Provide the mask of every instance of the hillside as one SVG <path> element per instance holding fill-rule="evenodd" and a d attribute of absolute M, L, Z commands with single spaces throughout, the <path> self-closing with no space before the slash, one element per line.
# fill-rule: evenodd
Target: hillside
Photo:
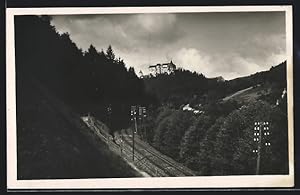
<path fill-rule="evenodd" d="M 267 71 L 258 72 L 249 76 L 237 78 L 232 80 L 220 81 L 217 79 L 206 78 L 204 75 L 195 73 L 185 70 L 176 70 L 174 75 L 160 75 L 156 77 L 143 79 L 147 93 L 151 93 L 155 96 L 162 102 L 166 102 L 174 104 L 175 108 L 188 103 L 192 105 L 199 104 L 199 103 L 204 104 L 220 100 L 238 99 L 242 102 L 248 102 L 255 99 L 263 99 L 273 104 L 280 95 L 283 89 L 286 88 L 286 61 L 280 64 L 271 68 Z"/>
<path fill-rule="evenodd" d="M 222 82 L 218 82 L 218 79 L 210 79 L 201 74 L 194 72 L 193 73 L 187 70 L 182 69 L 178 69 L 171 75 L 158 75 L 157 77 L 147 78 L 143 79 L 145 87 L 146 92 L 153 95 L 158 98 L 161 103 L 173 104 L 176 108 L 185 103 L 199 102 L 206 101 L 210 98 L 215 100 L 219 96 L 213 92 L 218 89 L 221 90 Z"/>
<path fill-rule="evenodd" d="M 120 57 L 117 57 L 110 44 L 104 51 L 91 45 L 86 52 L 81 50 L 70 38 L 68 33 L 59 34 L 51 23 L 51 17 L 47 16 L 16 16 L 15 22 L 16 44 L 16 67 L 17 75 L 21 75 L 29 73 L 40 80 L 49 90 L 79 113 L 84 114 L 89 112 L 96 116 L 102 121 L 108 123 L 108 119 L 106 111 L 108 106 L 111 106 L 113 111 L 111 118 L 112 122 L 110 128 L 113 131 L 126 127 L 130 120 L 128 114 L 130 107 L 133 103 L 141 103 L 145 104 L 153 101 L 144 91 L 143 82 L 136 75 L 134 68 L 128 67 Z"/>
<path fill-rule="evenodd" d="M 253 87 L 248 87 L 248 88 L 240 90 L 231 95 L 227 96 L 228 97 L 223 98 L 223 101 L 227 101 L 236 97 L 238 97 L 242 94 L 244 94 L 249 91 L 253 89 Z"/>
<path fill-rule="evenodd" d="M 156 77 L 144 79 L 146 89 L 160 99 L 161 105 L 155 110 L 151 112 L 145 124 L 147 139 L 156 149 L 182 163 L 194 171 L 198 175 L 255 174 L 256 160 L 252 150 L 257 146 L 253 139 L 253 125 L 255 121 L 265 120 L 270 122 L 272 134 L 270 138 L 273 146 L 263 151 L 265 156 L 261 174 L 286 174 L 288 170 L 287 145 L 287 110 L 286 85 L 286 61 L 265 71 L 259 72 L 248 76 L 225 81 L 207 78 L 202 75 L 185 70 L 180 70 L 171 75 L 160 75 Z"/>
<path fill-rule="evenodd" d="M 17 137 L 17 160 L 18 179 L 42 179 L 65 178 L 84 178 L 131 177 L 140 176 L 127 164 L 118 156 L 112 153 L 104 143 L 91 134 L 87 127 L 76 114 L 71 112 L 67 106 L 49 94 L 45 88 L 28 78 L 20 76 L 17 81 Z"/>
<path fill-rule="evenodd" d="M 274 105 L 276 101 L 281 95 L 283 90 L 286 89 L 286 61 L 276 66 L 270 68 L 270 70 L 266 71 L 259 72 L 248 76 L 235 79 L 228 81 L 228 84 L 233 92 L 224 97 L 223 101 L 231 100 L 235 100 L 242 103 L 248 103 L 252 102 L 256 100 L 264 100 Z"/>

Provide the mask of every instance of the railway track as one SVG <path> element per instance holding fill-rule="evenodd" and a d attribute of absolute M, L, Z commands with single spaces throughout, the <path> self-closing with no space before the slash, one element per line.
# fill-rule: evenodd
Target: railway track
<path fill-rule="evenodd" d="M 150 160 L 141 152 L 136 150 L 134 157 L 135 161 L 134 162 L 135 166 L 142 169 L 143 170 L 151 176 L 156 177 L 164 177 L 168 176 L 162 169 L 158 167 Z M 121 146 L 126 153 L 126 155 L 121 155 L 124 157 L 129 161 L 132 161 L 132 148 L 130 144 L 127 140 L 124 140 L 125 144 L 124 144 Z"/>
<path fill-rule="evenodd" d="M 135 142 L 136 148 L 135 146 L 136 151 L 138 151 L 144 154 L 144 155 L 148 155 L 149 160 L 154 164 L 159 167 L 170 176 L 192 176 L 195 174 L 190 170 L 186 170 L 188 169 L 183 167 L 183 166 L 176 163 L 176 165 L 174 162 L 163 155 L 150 146 L 145 143 L 138 138 L 135 138 Z M 127 137 L 131 134 L 127 132 L 129 131 L 123 130 L 121 133 L 125 139 L 128 143 L 128 144 L 132 145 L 132 139 Z M 151 159 L 149 158 L 152 157 Z"/>
<path fill-rule="evenodd" d="M 146 153 L 139 149 L 138 150 L 135 146 L 135 159 L 134 164 L 138 166 L 142 166 L 140 167 L 143 168 L 143 166 L 152 167 L 152 169 L 149 174 L 156 177 L 167 177 L 171 175 L 167 173 L 166 173 L 164 169 L 159 165 L 157 165 L 157 164 L 151 155 L 150 156 Z M 131 154 L 130 156 L 132 157 L 132 145 L 131 138 L 128 137 L 130 136 L 126 136 L 124 137 L 123 138 L 123 142 L 125 143 L 124 145 L 128 148 Z"/>
<path fill-rule="evenodd" d="M 167 163 L 171 166 L 184 174 L 184 176 L 193 176 L 195 175 L 193 171 L 182 165 L 176 162 L 172 159 L 169 157 L 164 155 L 159 152 L 151 146 L 145 142 L 141 140 L 137 137 L 135 140 L 135 142 L 138 146 L 139 145 L 150 153 L 156 156 L 161 159 Z M 129 133 L 127 129 L 126 131 L 127 135 Z"/>
<path fill-rule="evenodd" d="M 130 162 L 132 161 L 132 147 L 130 147 L 130 144 L 125 144 L 121 145 L 121 143 L 113 140 L 113 138 L 108 132 L 105 125 L 99 122 L 92 117 L 82 117 L 82 119 L 93 132 L 101 139 L 106 142 L 111 150 L 117 153 L 127 161 Z M 147 163 L 147 159 L 145 155 L 139 152 L 135 152 L 135 161 L 134 165 L 142 170 L 152 177 L 164 177 L 168 176 L 163 170 L 151 163 Z M 144 159 L 145 161 L 146 162 L 142 163 Z"/>
<path fill-rule="evenodd" d="M 109 147 L 113 151 L 117 153 L 125 159 L 126 161 L 131 162 L 138 168 L 142 170 L 151 176 L 158 177 L 183 176 L 193 176 L 194 174 L 191 170 L 176 162 L 172 159 L 162 154 L 156 150 L 151 146 L 141 140 L 136 135 L 135 142 L 135 150 L 134 163 L 132 160 L 132 136 L 130 132 L 129 134 L 129 130 L 122 130 L 120 134 L 116 133 L 114 137 L 108 133 L 108 128 L 102 123 L 98 121 L 93 117 L 82 117 L 82 120 L 87 124 L 89 128 L 95 132 L 97 136 L 107 143 Z M 119 139 L 122 135 L 123 139 Z"/>

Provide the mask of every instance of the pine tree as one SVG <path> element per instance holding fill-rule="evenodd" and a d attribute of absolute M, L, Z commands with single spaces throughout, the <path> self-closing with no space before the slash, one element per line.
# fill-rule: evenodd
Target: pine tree
<path fill-rule="evenodd" d="M 115 60 L 115 55 L 113 50 L 111 46 L 112 45 L 109 45 L 106 52 L 106 57 L 110 60 Z"/>

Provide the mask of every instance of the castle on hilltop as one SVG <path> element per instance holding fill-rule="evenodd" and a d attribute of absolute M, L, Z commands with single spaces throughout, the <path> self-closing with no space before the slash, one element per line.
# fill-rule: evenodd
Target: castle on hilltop
<path fill-rule="evenodd" d="M 156 76 L 162 74 L 166 74 L 170 75 L 170 74 L 174 73 L 175 69 L 176 71 L 176 66 L 172 61 L 172 59 L 169 63 L 159 64 L 154 65 L 150 65 L 149 68 L 150 74 L 153 74 L 151 75 Z"/>

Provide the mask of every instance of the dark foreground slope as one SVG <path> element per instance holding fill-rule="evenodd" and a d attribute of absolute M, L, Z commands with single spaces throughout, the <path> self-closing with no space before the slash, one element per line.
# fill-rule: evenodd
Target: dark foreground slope
<path fill-rule="evenodd" d="M 17 82 L 17 167 L 18 179 L 71 178 L 86 178 L 125 177 L 131 177 L 138 176 L 136 172 L 120 158 L 108 150 L 107 146 L 88 131 L 88 129 L 74 113 L 70 113 L 67 107 L 49 94 L 45 88 L 36 81 L 32 81 L 28 78 L 24 79 L 19 75 Z"/>

